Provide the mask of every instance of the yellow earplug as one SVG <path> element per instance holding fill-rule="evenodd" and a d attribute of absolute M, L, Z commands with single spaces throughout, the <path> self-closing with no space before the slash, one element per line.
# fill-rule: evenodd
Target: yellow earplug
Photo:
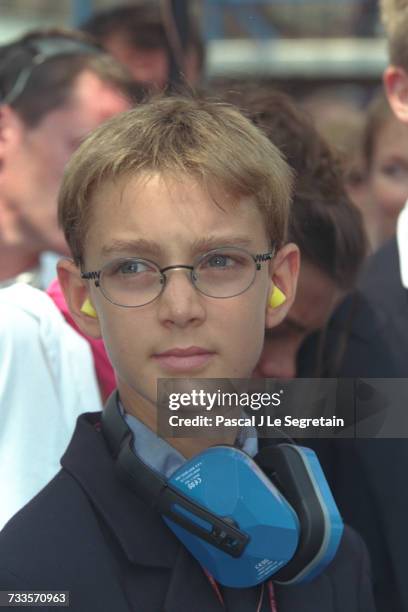
<path fill-rule="evenodd" d="M 283 304 L 286 300 L 286 297 L 284 293 L 276 286 L 274 286 L 273 290 L 271 293 L 269 300 L 269 306 L 273 308 L 276 308 Z"/>
<path fill-rule="evenodd" d="M 97 318 L 97 314 L 89 298 L 86 298 L 81 308 L 81 312 L 93 318 Z"/>

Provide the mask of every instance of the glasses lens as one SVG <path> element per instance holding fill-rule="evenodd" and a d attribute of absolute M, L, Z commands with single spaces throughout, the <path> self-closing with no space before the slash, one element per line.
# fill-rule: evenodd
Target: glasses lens
<path fill-rule="evenodd" d="M 247 290 L 253 282 L 256 274 L 256 264 L 250 254 L 243 250 L 238 248 L 230 248 L 226 247 L 209 252 L 202 257 L 194 269 L 193 279 L 198 290 L 211 297 L 222 298 L 232 297 L 241 293 Z"/>
<path fill-rule="evenodd" d="M 162 289 L 162 276 L 158 267 L 152 262 L 140 259 L 131 258 L 116 260 L 108 264 L 102 270 L 100 282 L 100 286 L 103 293 L 107 299 L 115 304 L 122 306 L 135 307 L 144 305 L 154 300 L 160 293 Z"/>

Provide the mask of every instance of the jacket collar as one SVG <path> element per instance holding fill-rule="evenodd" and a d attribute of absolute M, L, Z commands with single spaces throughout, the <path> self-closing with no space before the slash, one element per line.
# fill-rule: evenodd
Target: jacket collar
<path fill-rule="evenodd" d="M 78 419 L 73 438 L 61 461 L 63 468 L 76 480 L 115 536 L 129 562 L 153 568 L 168 568 L 172 570 L 166 592 L 163 612 L 178 612 L 195 608 L 199 599 L 201 612 L 221 612 L 226 609 L 236 612 L 246 612 L 257 609 L 260 592 L 260 588 L 234 589 L 222 589 L 226 608 L 221 605 L 202 569 L 166 526 L 160 516 L 149 508 L 144 502 L 119 479 L 115 469 L 115 462 L 107 447 L 101 431 L 101 412 L 83 414 Z M 320 588 L 309 590 L 308 585 L 285 589 L 277 588 L 279 609 L 300 609 L 304 612 L 319 610 L 333 611 L 333 595 L 330 580 L 326 574 L 318 578 Z M 269 610 L 267 605 L 261 610 Z"/>
<path fill-rule="evenodd" d="M 167 568 L 172 570 L 166 592 L 163 612 L 178 612 L 182 610 L 193 609 L 198 597 L 200 601 L 200 612 L 222 612 L 223 608 L 219 602 L 207 578 L 199 565 L 188 553 L 165 524 L 158 513 L 154 512 L 132 491 L 121 481 L 116 472 L 114 460 L 108 449 L 101 431 L 101 412 L 83 414 L 78 418 L 76 428 L 70 444 L 61 461 L 63 468 L 76 480 L 118 541 L 129 563 L 156 568 Z"/>
<path fill-rule="evenodd" d="M 164 612 L 177 612 L 193 608 L 199 596 L 201 612 L 220 612 L 224 610 L 202 569 L 166 526 L 159 514 L 153 511 L 132 491 L 121 481 L 116 472 L 114 460 L 108 449 L 101 431 L 101 412 L 84 414 L 79 417 L 73 437 L 69 446 L 61 461 L 63 468 L 76 480 L 115 536 L 130 563 L 157 568 L 168 568 L 172 570 L 165 598 Z M 226 607 L 237 612 L 245 612 L 256 609 L 260 591 L 259 587 L 245 589 L 223 589 Z"/>
<path fill-rule="evenodd" d="M 101 412 L 84 414 L 79 417 L 73 437 L 69 446 L 61 461 L 62 466 L 79 484 L 118 540 L 129 562 L 156 567 L 173 567 L 181 544 L 165 525 L 160 515 L 152 510 L 132 491 L 119 478 L 115 468 L 115 462 L 108 449 L 101 431 Z"/>

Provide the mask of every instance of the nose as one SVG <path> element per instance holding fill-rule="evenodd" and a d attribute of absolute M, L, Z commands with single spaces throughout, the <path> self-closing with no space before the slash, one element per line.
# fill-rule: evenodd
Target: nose
<path fill-rule="evenodd" d="M 159 320 L 166 325 L 175 325 L 182 328 L 192 325 L 199 325 L 206 319 L 206 311 L 203 302 L 203 297 L 196 289 L 191 281 L 189 270 L 175 268 L 164 273 L 166 278 L 164 290 L 159 298 Z"/>
<path fill-rule="evenodd" d="M 284 344 L 272 339 L 266 339 L 264 347 L 255 371 L 255 375 L 264 378 L 281 378 L 290 379 L 296 377 L 296 356 L 297 352 L 294 345 L 290 344 Z"/>

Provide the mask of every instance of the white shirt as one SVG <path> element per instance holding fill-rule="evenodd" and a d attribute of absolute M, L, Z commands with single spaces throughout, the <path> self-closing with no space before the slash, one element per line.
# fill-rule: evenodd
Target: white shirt
<path fill-rule="evenodd" d="M 60 469 L 59 461 L 72 435 L 77 416 L 83 412 L 101 410 L 101 402 L 90 349 L 88 343 L 68 325 L 51 299 L 43 292 L 22 283 L 0 290 L 0 528 L 18 510 L 34 496 Z"/>
<path fill-rule="evenodd" d="M 397 240 L 400 262 L 401 280 L 404 288 L 408 289 L 408 200 L 398 217 L 397 226 Z"/>

